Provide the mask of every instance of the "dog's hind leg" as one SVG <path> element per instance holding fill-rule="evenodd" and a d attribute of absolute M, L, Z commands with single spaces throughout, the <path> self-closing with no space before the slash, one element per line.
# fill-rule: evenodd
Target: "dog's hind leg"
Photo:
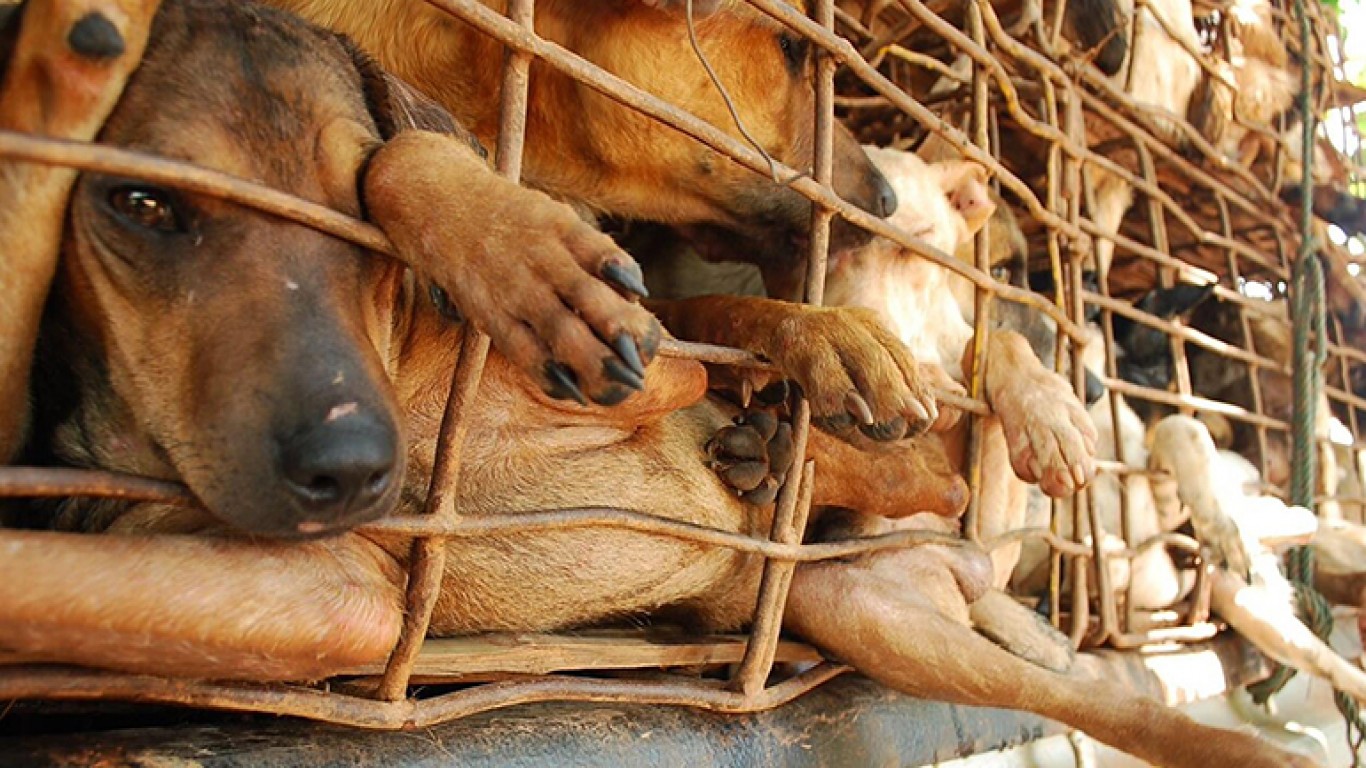
<path fill-rule="evenodd" d="M 65 139 L 92 141 L 121 94 L 127 78 L 139 62 L 158 2 L 135 0 L 31 0 L 25 5 L 9 11 L 0 30 L 0 129 Z M 56 267 L 67 201 L 76 170 L 0 158 L 0 239 L 5 249 L 5 268 L 0 271 L 0 414 L 0 465 L 9 461 L 20 448 L 28 410 L 28 379 L 42 310 Z"/>
<path fill-rule="evenodd" d="M 26 660 L 86 665 L 136 673 L 243 680 L 300 680 L 329 676 L 360 664 L 382 662 L 396 641 L 402 619 L 401 573 L 393 559 L 373 544 L 355 535 L 308 543 L 276 543 L 185 536 L 89 535 L 0 529 L 0 650 Z"/>
<path fill-rule="evenodd" d="M 1033 712 L 1079 729 L 1108 744 L 1164 768 L 1199 768 L 1234 765 L 1244 768 L 1307 768 L 1316 762 L 1286 752 L 1247 733 L 1203 726 L 1176 710 L 1103 679 L 1084 677 L 1079 670 L 1067 675 L 1055 673 L 1010 654 L 971 630 L 962 619 L 962 598 L 946 570 L 936 577 L 912 551 L 878 553 L 850 562 L 801 564 L 795 573 L 787 609 L 787 626 L 831 655 L 883 684 L 909 694 L 959 704 L 1008 708 Z"/>

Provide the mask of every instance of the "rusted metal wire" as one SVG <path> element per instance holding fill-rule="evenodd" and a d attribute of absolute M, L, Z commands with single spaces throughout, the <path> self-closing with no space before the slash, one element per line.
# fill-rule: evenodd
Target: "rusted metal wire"
<path fill-rule="evenodd" d="M 1107 354 L 1104 382 L 1113 392 L 1186 411 L 1218 413 L 1256 428 L 1266 473 L 1268 433 L 1284 433 L 1289 425 L 1267 413 L 1259 375 L 1289 370 L 1254 344 L 1247 316 L 1275 311 L 1235 289 L 1243 275 L 1285 280 L 1289 273 L 1286 241 L 1295 238 L 1295 223 L 1274 193 L 1279 187 L 1232 160 L 1183 121 L 1174 122 L 1201 160 L 1194 161 L 1156 137 L 1155 122 L 1174 117 L 1137 102 L 1092 66 L 1056 57 L 1065 3 L 1058 3 L 1031 46 L 1010 35 L 987 0 L 966 4 L 966 31 L 944 19 L 950 3 L 897 0 L 870 4 L 863 18 L 820 0 L 811 19 L 781 0 L 747 0 L 759 11 L 817 46 L 814 171 L 807 177 L 780 163 L 776 171 L 813 204 L 806 299 L 821 302 L 831 220 L 836 214 L 970 280 L 976 292 L 976 355 L 969 398 L 941 394 L 940 401 L 980 417 L 991 414 L 983 398 L 992 300 L 1029 304 L 1057 322 L 1061 340 L 1084 338 L 1085 306 L 1100 307 Z M 476 393 L 488 339 L 468 331 L 455 372 L 424 514 L 391 518 L 362 527 L 362 531 L 414 537 L 403 633 L 370 700 L 307 688 L 208 684 L 45 668 L 0 667 L 0 698 L 117 698 L 299 716 L 368 728 L 414 728 L 495 708 L 546 700 L 653 702 L 741 713 L 775 706 L 848 669 L 830 662 L 769 686 L 788 585 L 795 565 L 929 543 L 964 546 L 953 537 L 910 530 L 852 542 L 801 544 L 815 469 L 799 462 L 781 493 L 769 539 L 758 538 L 619 509 L 542 510 L 462 519 L 455 506 L 465 409 Z M 733 680 L 602 680 L 541 675 L 496 682 L 420 700 L 406 695 L 443 573 L 445 540 L 516 531 L 528 533 L 589 527 L 618 529 L 684 540 L 768 558 L 746 650 Z M 968 266 L 840 199 L 832 188 L 831 147 L 835 107 L 875 110 L 886 105 L 985 167 L 1017 198 L 1046 243 L 1056 294 L 1049 299 L 991 279 L 984 237 Z M 427 0 L 506 46 L 497 164 L 506 177 L 519 178 L 530 62 L 533 58 L 760 174 L 771 170 L 766 154 L 534 34 L 531 0 L 513 0 L 505 18 L 475 0 Z M 1011 532 L 982 543 L 988 550 L 1036 538 L 1051 548 L 1049 592 L 1054 622 L 1062 622 L 1062 563 L 1072 575 L 1069 631 L 1075 644 L 1102 639 L 1117 647 L 1208 635 L 1209 569 L 1202 565 L 1185 626 L 1136 633 L 1132 600 L 1121 618 L 1105 564 L 1162 545 L 1198 552 L 1198 543 L 1173 533 L 1133 542 L 1127 498 L 1120 493 L 1123 551 L 1102 550 L 1100 512 L 1085 493 L 1073 505 L 1073 532 L 1092 531 L 1091 544 L 1059 536 L 1057 509 L 1050 527 Z M 0 133 L 0 155 L 149 180 L 249 206 L 387 255 L 394 251 L 386 237 L 370 224 L 243 179 L 129 151 Z M 1236 343 L 1136 309 L 1111 295 L 1106 277 L 1097 292 L 1082 290 L 1081 260 L 1099 239 L 1109 239 L 1126 258 L 1151 265 L 1167 286 L 1178 280 L 1217 285 L 1216 297 L 1236 305 L 1244 338 Z M 884 73 L 884 51 L 927 29 L 973 60 L 970 136 Z M 78 470 L 0 467 L 0 497 L 87 496 L 194 506 L 194 495 L 177 483 Z M 1119 380 L 1111 319 L 1117 315 L 1161 331 L 1170 338 L 1178 391 L 1155 390 Z M 1082 215 L 1087 171 L 1110 173 L 1142 195 L 1148 219 L 1148 243 L 1128 232 L 1105 232 Z M 1248 367 L 1252 381 L 1251 409 L 1194 393 L 1185 359 L 1186 344 Z M 998 120 L 1048 146 L 1043 195 L 999 159 L 1002 144 L 988 133 Z M 660 354 L 722 364 L 771 368 L 767 362 L 741 350 L 666 340 Z M 1133 169 L 1089 141 L 1088 118 L 1121 136 Z M 1366 363 L 1366 353 L 1340 341 L 1329 350 L 1347 388 L 1353 365 Z M 836 65 L 843 65 L 872 96 L 835 97 L 833 86 Z M 1328 387 L 1331 400 L 1348 408 L 1353 436 L 1365 397 Z M 980 485 L 980 420 L 976 418 L 968 472 L 974 492 Z M 1100 469 L 1121 477 L 1153 474 L 1128 465 L 1117 438 L 1115 460 Z M 809 429 L 809 408 L 799 403 L 794 424 L 800 462 Z M 1082 391 L 1080 348 L 1058 349 L 1058 369 L 1070 355 L 1074 384 Z M 1187 200 L 1196 190 L 1211 197 L 1217 224 Z M 879 11 L 900 9 L 903 19 L 883 30 L 874 25 Z M 866 41 L 862 52 L 834 32 L 836 20 Z M 1222 257 L 1213 265 L 1181 258 L 1211 248 Z M 967 528 L 977 540 L 980 513 L 974 505 Z M 1206 54 L 1190 51 L 1206 72 L 1217 72 Z M 944 63 L 918 52 L 930 70 L 947 71 Z M 1190 186 L 1182 193 L 1169 188 L 1168 175 Z M 1323 66 L 1318 48 L 1308 55 L 1308 66 Z M 1274 240 L 1278 254 L 1266 254 L 1266 237 Z M 1091 621 L 1093 591 L 1099 620 Z M 955 98 L 938 105 L 955 110 Z"/>

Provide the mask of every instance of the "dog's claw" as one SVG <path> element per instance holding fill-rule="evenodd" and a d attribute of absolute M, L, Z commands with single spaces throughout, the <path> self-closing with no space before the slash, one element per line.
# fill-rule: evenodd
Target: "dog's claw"
<path fill-rule="evenodd" d="M 545 374 L 551 385 L 547 392 L 551 398 L 563 400 L 573 400 L 581 405 L 588 406 L 588 400 L 578 386 L 576 377 L 571 370 L 554 361 L 546 363 Z"/>
<path fill-rule="evenodd" d="M 637 391 L 642 391 L 644 387 L 644 380 L 640 375 L 616 358 L 608 358 L 603 361 L 604 370 L 607 376 L 617 382 Z"/>
<path fill-rule="evenodd" d="M 601 269 L 602 278 L 609 282 L 614 284 L 626 292 L 642 298 L 648 298 L 649 294 L 638 266 L 633 264 L 629 267 L 621 262 L 609 261 Z"/>
<path fill-rule="evenodd" d="M 845 409 L 856 418 L 858 419 L 861 425 L 866 426 L 874 425 L 875 420 L 872 411 L 866 400 L 857 391 L 851 391 L 846 394 L 844 401 Z"/>
<path fill-rule="evenodd" d="M 634 339 L 628 334 L 623 332 L 617 335 L 612 345 L 621 360 L 642 382 L 646 374 L 646 367 L 641 358 Z"/>

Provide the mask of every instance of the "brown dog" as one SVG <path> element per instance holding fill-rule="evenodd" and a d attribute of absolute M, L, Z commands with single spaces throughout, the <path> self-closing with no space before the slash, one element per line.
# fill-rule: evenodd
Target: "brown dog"
<path fill-rule="evenodd" d="M 308 229 L 230 204 L 136 181 L 86 174 L 75 189 L 38 365 L 38 425 L 30 456 L 183 481 L 209 513 L 142 504 L 65 502 L 47 522 L 58 528 L 150 535 L 100 536 L 5 530 L 0 645 L 24 656 L 137 671 L 230 678 L 310 678 L 385 658 L 400 623 L 405 542 L 345 535 L 297 544 L 268 539 L 336 534 L 395 508 L 419 508 L 426 492 L 441 401 L 465 326 L 446 319 L 404 269 Z M 502 300 L 475 293 L 473 319 L 512 339 L 506 346 L 573 362 L 576 370 L 646 367 L 650 317 L 581 269 L 581 262 L 629 265 L 628 259 L 566 207 L 500 179 L 460 139 L 412 129 L 380 143 L 418 98 L 334 36 L 271 9 L 203 0 L 170 0 L 157 18 L 145 60 L 100 135 L 108 142 L 197 160 L 354 213 L 362 208 L 389 229 L 401 254 L 452 293 L 488 290 L 495 272 L 505 281 Z M 732 531 L 767 531 L 772 511 L 742 501 L 708 469 L 702 446 L 730 421 L 731 410 L 702 397 L 706 381 L 701 364 L 665 359 L 649 364 L 651 387 L 606 410 L 544 395 L 507 357 L 493 355 L 472 414 L 458 504 L 466 516 L 593 505 L 640 510 Z M 714 629 L 737 628 L 749 615 L 762 563 L 752 556 L 624 531 L 558 531 L 455 541 L 432 631 L 548 630 L 658 612 Z M 699 340 L 743 342 L 794 373 L 819 417 L 828 418 L 857 392 L 879 425 L 924 418 L 926 394 L 903 347 L 864 313 L 717 297 L 661 311 Z M 904 446 L 867 456 L 819 435 L 812 441 L 823 479 L 816 502 L 888 515 L 962 510 L 964 488 Z M 504 326 L 530 301 L 560 306 L 543 327 L 524 314 L 522 336 Z M 634 355 L 602 344 L 583 322 L 601 323 L 608 339 L 630 338 Z M 830 649 L 851 658 L 882 651 L 871 647 Z M 583 375 L 574 387 L 597 388 Z"/>
<path fill-rule="evenodd" d="M 801 242 L 807 237 L 811 204 L 797 193 L 624 106 L 536 60 L 532 62 L 523 182 L 595 214 L 662 223 L 682 228 L 703 257 L 724 261 L 747 261 L 763 267 L 771 296 L 798 296 L 801 285 Z M 368 0 L 270 0 L 274 4 L 353 37 L 386 68 L 434 98 L 490 147 L 497 132 L 502 44 L 425 2 L 389 3 L 380 11 Z M 684 2 L 546 0 L 535 4 L 535 28 L 539 36 L 574 52 L 608 72 L 738 138 L 743 136 L 690 43 Z M 814 137 L 813 59 L 809 43 L 739 0 L 707 3 L 712 12 L 701 18 L 702 2 L 695 3 L 695 26 L 700 49 L 731 98 L 749 134 L 773 157 L 799 170 L 811 168 Z M 845 128 L 835 126 L 834 188 L 847 201 L 878 216 L 887 216 L 896 206 L 894 195 Z M 832 235 L 836 247 L 867 239 L 865 234 L 837 219 Z M 506 7 L 502 0 L 485 0 L 484 4 L 501 15 Z"/>
<path fill-rule="evenodd" d="M 43 351 L 43 381 L 67 383 L 60 391 L 39 387 L 44 444 L 72 464 L 142 472 L 185 481 L 213 515 L 137 504 L 68 504 L 59 522 L 129 535 L 97 536 L 6 530 L 0 538 L 0 646 L 30 658 L 159 673 L 246 679 L 315 677 L 385 658 L 401 624 L 402 543 L 348 534 L 292 544 L 220 535 L 228 527 L 271 536 L 330 533 L 392 506 L 399 460 L 377 461 L 398 420 L 406 432 L 410 483 L 401 506 L 409 510 L 422 501 L 449 363 L 464 331 L 416 295 L 404 271 L 306 229 L 226 204 L 126 180 L 86 175 L 75 190 L 50 326 L 67 344 Z M 103 131 L 103 139 L 175 154 L 197 149 L 196 158 L 353 211 L 360 201 L 397 238 L 402 257 L 427 268 L 449 292 L 483 268 L 461 243 L 512 249 L 534 234 L 541 259 L 509 283 L 521 292 L 553 278 L 560 246 L 573 253 L 601 237 L 559 206 L 490 175 L 462 142 L 423 131 L 405 131 L 376 149 L 398 86 L 327 34 L 250 5 L 168 0 L 157 21 L 143 66 Z M 703 395 L 702 366 L 668 358 L 651 364 L 650 388 L 605 411 L 545 397 L 509 360 L 494 355 L 470 420 L 458 505 L 465 516 L 595 505 L 629 508 L 735 531 L 766 530 L 769 512 L 741 502 L 704 467 L 701 445 L 728 422 L 727 411 Z M 787 616 L 789 626 L 892 687 L 956 700 L 1023 706 L 1071 721 L 1084 701 L 1093 734 L 1161 764 L 1194 768 L 1229 760 L 1256 767 L 1307 765 L 1238 734 L 1200 727 L 1166 707 L 1014 660 L 1018 675 L 967 685 L 999 649 L 960 644 L 961 625 L 943 623 L 909 587 L 902 552 L 797 569 Z M 547 630 L 645 613 L 674 616 L 713 630 L 736 627 L 747 618 L 760 577 L 756 558 L 673 540 L 614 530 L 562 530 L 452 540 L 432 631 Z M 699 316 L 698 338 L 746 342 L 792 371 L 817 408 L 857 390 L 878 420 L 895 421 L 922 395 L 906 352 L 865 313 L 722 297 L 674 310 L 680 329 Z M 842 445 L 816 437 L 816 459 L 829 482 L 816 489 L 818 503 L 889 514 L 926 510 L 909 492 L 945 470 L 911 462 L 913 451 L 854 458 Z M 286 152 L 312 138 L 313 153 Z M 242 77 L 255 77 L 259 89 L 237 88 Z M 745 331 L 723 328 L 723 312 Z M 870 490 L 864 475 L 889 482 Z"/>

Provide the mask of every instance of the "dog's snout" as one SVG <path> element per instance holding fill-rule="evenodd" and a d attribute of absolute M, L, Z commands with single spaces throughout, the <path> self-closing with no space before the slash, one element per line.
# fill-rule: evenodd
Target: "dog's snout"
<path fill-rule="evenodd" d="M 1088 407 L 1098 402 L 1105 393 L 1106 389 L 1104 385 L 1097 376 L 1088 369 L 1085 372 L 1084 380 L 1085 388 L 1085 400 Z"/>
<path fill-rule="evenodd" d="M 299 524 L 299 532 L 305 534 L 319 533 L 341 522 L 349 522 L 379 516 L 371 514 L 394 482 L 398 442 L 395 429 L 382 418 L 365 412 L 356 412 L 329 419 L 288 440 L 281 449 L 281 471 L 286 485 L 300 507 L 304 521 Z"/>
<path fill-rule="evenodd" d="M 875 173 L 874 181 L 875 210 L 871 212 L 882 218 L 887 218 L 895 212 L 898 206 L 898 199 L 895 191 L 885 177 L 879 173 Z"/>

